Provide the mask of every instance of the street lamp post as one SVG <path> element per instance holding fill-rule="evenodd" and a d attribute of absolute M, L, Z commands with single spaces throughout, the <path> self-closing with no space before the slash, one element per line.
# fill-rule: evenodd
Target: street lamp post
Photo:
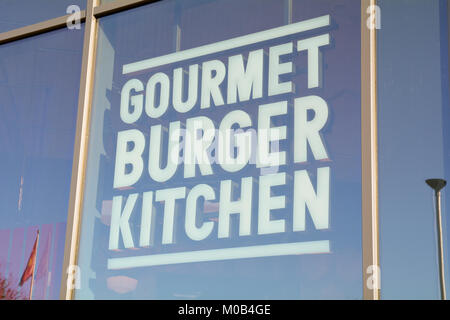
<path fill-rule="evenodd" d="M 445 276 L 443 248 L 442 226 L 441 205 L 441 189 L 446 186 L 446 181 L 442 179 L 429 179 L 425 182 L 435 191 L 436 211 L 436 220 L 438 239 L 438 255 L 439 265 L 440 287 L 441 299 L 446 300 Z"/>

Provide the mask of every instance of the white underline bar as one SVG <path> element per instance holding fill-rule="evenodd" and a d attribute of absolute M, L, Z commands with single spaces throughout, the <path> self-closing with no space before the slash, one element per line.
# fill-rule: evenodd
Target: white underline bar
<path fill-rule="evenodd" d="M 298 242 L 292 243 L 274 244 L 253 246 L 196 251 L 172 253 L 151 255 L 108 259 L 108 269 L 121 269 L 141 267 L 187 263 L 239 259 L 292 255 L 311 254 L 329 253 L 330 249 L 329 240 L 318 240 L 320 241 Z"/>
<path fill-rule="evenodd" d="M 330 25 L 330 15 L 325 15 L 320 17 L 315 18 L 295 23 L 267 30 L 246 35 L 206 45 L 173 53 L 158 57 L 147 59 L 132 63 L 123 65 L 123 74 L 127 74 L 155 67 L 190 59 L 231 49 L 264 41 L 297 33 L 303 32 Z"/>

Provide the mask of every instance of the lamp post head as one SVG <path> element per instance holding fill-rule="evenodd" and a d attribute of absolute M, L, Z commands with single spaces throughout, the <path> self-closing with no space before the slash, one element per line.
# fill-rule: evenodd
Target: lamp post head
<path fill-rule="evenodd" d="M 426 182 L 435 192 L 439 192 L 441 189 L 445 187 L 447 183 L 446 180 L 442 179 L 427 179 Z"/>

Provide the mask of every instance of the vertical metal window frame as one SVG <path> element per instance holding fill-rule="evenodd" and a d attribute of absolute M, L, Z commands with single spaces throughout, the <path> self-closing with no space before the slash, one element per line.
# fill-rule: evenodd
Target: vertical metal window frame
<path fill-rule="evenodd" d="M 378 197 L 378 164 L 377 131 L 377 68 L 376 45 L 376 28 L 369 28 L 370 14 L 374 12 L 368 8 L 376 8 L 377 0 L 361 0 L 361 135 L 362 201 L 362 240 L 363 268 L 362 272 L 363 278 L 363 299 L 368 300 L 376 300 L 380 299 L 380 291 L 379 238 Z"/>
<path fill-rule="evenodd" d="M 94 7 L 97 5 L 99 0 L 87 0 L 85 26 L 80 83 L 78 103 L 78 108 L 73 161 L 67 222 L 62 275 L 60 294 L 60 299 L 72 299 L 74 293 L 73 288 L 73 282 L 69 283 L 70 280 L 79 275 L 73 273 L 78 272 L 77 261 L 81 215 L 85 177 L 90 120 L 93 83 L 93 78 L 95 70 L 95 54 L 97 34 L 97 22 L 93 14 Z"/>
<path fill-rule="evenodd" d="M 367 8 L 376 4 L 376 0 L 361 0 L 361 129 L 362 191 L 362 211 L 363 299 L 370 300 L 380 299 L 380 290 L 377 286 L 370 288 L 367 284 L 374 279 L 379 283 L 379 243 L 378 220 L 378 177 L 377 132 L 376 41 L 376 30 L 368 28 L 367 23 L 368 15 Z M 95 53 L 97 45 L 97 38 L 98 18 L 161 0 L 124 0 L 99 5 L 97 0 L 88 0 L 85 18 L 86 22 L 83 50 L 82 73 L 80 83 L 80 88 L 73 170 L 72 175 L 64 259 L 60 296 L 61 299 L 74 299 L 73 285 L 69 282 L 74 280 L 66 271 L 75 272 L 77 264 L 78 249 L 84 186 L 93 86 L 93 79 L 95 71 Z M 0 33 L 0 44 L 2 39 Z"/>
<path fill-rule="evenodd" d="M 87 0 L 87 8 L 85 11 L 85 30 L 83 46 L 82 66 L 80 83 L 74 152 L 67 223 L 64 255 L 60 295 L 60 299 L 65 300 L 70 300 L 74 299 L 74 282 L 79 271 L 78 264 L 79 238 L 81 225 L 84 191 L 86 175 L 87 156 L 91 121 L 92 96 L 94 83 L 98 28 L 98 18 L 160 0 L 127 0 L 117 1 L 101 5 L 99 0 Z"/>

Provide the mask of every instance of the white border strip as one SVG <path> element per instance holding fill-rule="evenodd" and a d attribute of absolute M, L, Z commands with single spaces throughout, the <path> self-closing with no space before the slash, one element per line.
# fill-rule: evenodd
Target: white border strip
<path fill-rule="evenodd" d="M 158 57 L 148 59 L 128 64 L 123 65 L 123 69 L 122 73 L 126 74 L 143 70 L 155 67 L 185 60 L 235 48 L 289 35 L 327 26 L 330 25 L 330 15 L 323 16 L 291 24 L 271 29 L 226 40 L 194 48 L 181 51 Z"/>
<path fill-rule="evenodd" d="M 112 258 L 108 260 L 108 269 L 119 269 L 165 265 L 187 263 L 226 260 L 248 258 L 252 258 L 278 256 L 291 255 L 310 254 L 329 253 L 330 249 L 329 240 L 322 240 L 318 241 L 302 242 L 253 246 L 220 249 L 173 253 L 152 255 L 118 258 Z"/>

